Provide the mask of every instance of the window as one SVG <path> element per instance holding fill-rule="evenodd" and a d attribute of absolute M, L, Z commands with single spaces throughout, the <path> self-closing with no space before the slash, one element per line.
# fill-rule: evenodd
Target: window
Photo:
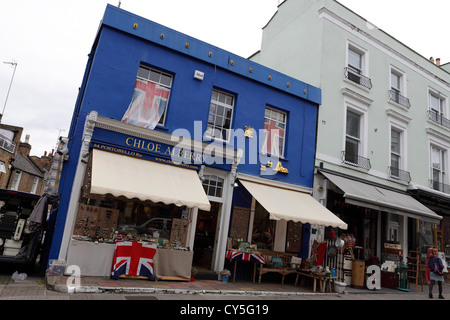
<path fill-rule="evenodd" d="M 15 171 L 14 174 L 13 180 L 11 186 L 11 190 L 18 190 L 21 178 L 22 172 L 20 171 Z"/>
<path fill-rule="evenodd" d="M 353 111 L 347 110 L 346 129 L 345 155 L 345 161 L 349 162 L 352 164 L 358 164 L 358 156 L 360 152 L 361 136 L 361 116 Z"/>
<path fill-rule="evenodd" d="M 445 150 L 435 146 L 431 146 L 431 166 L 432 188 L 435 190 L 444 191 L 444 184 L 446 181 L 446 169 L 445 162 L 446 154 Z"/>
<path fill-rule="evenodd" d="M 438 115 L 443 115 L 444 113 L 444 106 L 443 99 L 442 99 L 438 96 L 430 93 L 430 109 Z"/>
<path fill-rule="evenodd" d="M 203 186 L 205 193 L 209 196 L 217 197 L 221 198 L 222 196 L 224 181 L 225 180 L 221 178 L 214 175 L 205 175 L 204 177 Z"/>
<path fill-rule="evenodd" d="M 263 132 L 263 141 L 261 151 L 261 153 L 265 154 L 269 154 L 280 157 L 284 156 L 285 143 L 286 117 L 287 116 L 285 112 L 279 111 L 272 108 L 266 107 L 265 112 Z"/>
<path fill-rule="evenodd" d="M 399 169 L 400 171 L 402 165 L 401 164 L 401 133 L 395 129 L 391 129 L 391 176 L 399 178 Z"/>
<path fill-rule="evenodd" d="M 390 81 L 389 100 L 401 105 L 402 107 L 410 108 L 410 102 L 408 98 L 406 98 L 406 82 L 404 73 L 398 69 L 391 67 L 390 77 Z"/>
<path fill-rule="evenodd" d="M 139 68 L 131 101 L 129 106 L 122 118 L 122 122 L 123 122 L 150 129 L 154 129 L 158 125 L 164 125 L 169 97 L 172 84 L 172 76 L 166 73 L 141 65 Z"/>
<path fill-rule="evenodd" d="M 347 49 L 347 64 L 345 70 L 345 75 L 347 79 L 371 90 L 372 86 L 371 79 L 367 77 L 368 65 L 368 54 L 366 50 L 354 44 L 349 43 Z"/>
<path fill-rule="evenodd" d="M 38 187 L 39 179 L 38 177 L 34 177 L 33 184 L 31 189 L 31 193 L 36 193 L 37 187 Z"/>
<path fill-rule="evenodd" d="M 447 109 L 446 105 L 447 101 L 446 97 L 434 90 L 429 89 L 429 119 L 436 123 L 437 123 L 447 128 L 450 128 L 450 120 L 448 120 Z"/>
<path fill-rule="evenodd" d="M 353 74 L 361 75 L 362 73 L 362 54 L 354 49 L 353 48 L 349 48 L 348 53 L 348 66 L 350 70 Z"/>
<path fill-rule="evenodd" d="M 388 233 L 388 241 L 392 241 L 397 242 L 399 239 L 399 227 L 400 225 L 399 220 L 399 216 L 396 214 L 391 213 L 389 214 Z"/>
<path fill-rule="evenodd" d="M 230 131 L 232 123 L 232 118 L 235 98 L 233 95 L 219 91 L 214 89 L 212 93 L 206 135 L 211 138 L 219 139 L 221 140 L 228 141 L 230 137 Z"/>

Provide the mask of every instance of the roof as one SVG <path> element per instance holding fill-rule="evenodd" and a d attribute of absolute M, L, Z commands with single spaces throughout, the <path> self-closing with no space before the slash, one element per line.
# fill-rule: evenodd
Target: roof
<path fill-rule="evenodd" d="M 214 65 L 223 68 L 252 80 L 257 81 L 316 104 L 321 104 L 321 89 L 313 86 L 301 81 L 242 57 L 199 40 L 126 11 L 112 5 L 108 4 L 105 11 L 101 26 L 107 26 L 176 51 L 180 53 Z"/>
<path fill-rule="evenodd" d="M 14 168 L 18 169 L 32 175 L 44 178 L 42 171 L 38 168 L 36 166 L 31 159 L 19 153 L 17 153 L 15 157 L 14 164 Z"/>

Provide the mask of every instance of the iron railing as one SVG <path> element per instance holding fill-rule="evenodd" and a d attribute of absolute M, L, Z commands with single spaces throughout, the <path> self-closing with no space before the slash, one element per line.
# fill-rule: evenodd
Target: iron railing
<path fill-rule="evenodd" d="M 390 177 L 395 179 L 409 183 L 411 180 L 410 172 L 402 170 L 396 167 L 390 166 L 388 167 L 389 175 Z"/>
<path fill-rule="evenodd" d="M 445 193 L 450 194 L 450 185 L 442 183 L 442 182 L 437 181 L 433 180 L 429 180 L 429 184 L 431 189 L 436 190 Z"/>
<path fill-rule="evenodd" d="M 345 78 L 351 81 L 370 89 L 372 88 L 372 84 L 371 79 L 358 73 L 352 69 L 348 67 L 345 67 Z"/>
<path fill-rule="evenodd" d="M 399 104 L 409 109 L 411 105 L 410 104 L 410 100 L 407 98 L 403 96 L 397 91 L 393 90 L 389 90 L 389 98 L 390 100 Z"/>
<path fill-rule="evenodd" d="M 343 163 L 353 166 L 365 169 L 366 170 L 370 170 L 371 166 L 370 159 L 344 151 L 342 151 L 342 159 Z"/>
<path fill-rule="evenodd" d="M 428 119 L 447 128 L 450 128 L 450 120 L 444 117 L 443 114 L 442 114 L 435 110 L 429 110 L 428 113 Z"/>

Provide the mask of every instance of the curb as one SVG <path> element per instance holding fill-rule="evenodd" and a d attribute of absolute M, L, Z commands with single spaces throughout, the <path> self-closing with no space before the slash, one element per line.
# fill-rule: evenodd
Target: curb
<path fill-rule="evenodd" d="M 234 290 L 199 289 L 179 289 L 157 288 L 126 287 L 116 287 L 94 286 L 81 286 L 50 282 L 46 280 L 46 288 L 57 292 L 66 293 L 105 293 L 128 294 L 144 293 L 145 294 L 181 294 L 190 295 L 188 294 L 197 295 L 204 294 L 227 295 L 237 295 L 260 296 L 267 296 L 271 295 L 284 296 L 295 296 L 331 294 L 338 295 L 342 293 L 324 293 L 302 292 L 289 292 L 267 291 L 256 291 Z"/>

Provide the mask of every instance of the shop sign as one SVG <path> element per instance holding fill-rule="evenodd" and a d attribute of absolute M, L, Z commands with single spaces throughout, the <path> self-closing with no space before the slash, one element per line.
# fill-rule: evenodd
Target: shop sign
<path fill-rule="evenodd" d="M 197 169 L 197 165 L 191 165 L 183 163 L 175 162 L 171 158 L 163 157 L 171 154 L 160 153 L 163 156 L 160 157 L 156 156 L 155 154 L 151 155 L 123 148 L 102 144 L 97 143 L 93 143 L 91 146 L 94 148 L 111 152 L 125 155 L 140 158 L 161 162 L 168 164 L 176 165 L 184 167 L 191 169 Z M 155 143 L 155 151 L 157 154 L 157 150 L 162 150 L 164 144 Z M 172 150 L 176 147 L 166 146 L 166 147 L 170 148 L 171 152 L 176 152 Z M 184 156 L 184 154 L 188 155 L 188 153 L 183 151 L 183 154 L 180 150 L 179 154 Z M 196 154 L 192 155 L 195 157 Z"/>
<path fill-rule="evenodd" d="M 155 153 L 165 157 L 169 157 L 174 160 L 181 160 L 185 163 L 200 164 L 204 164 L 207 157 L 207 155 L 201 152 L 195 151 L 177 146 L 168 145 L 134 137 L 126 137 L 125 144 L 130 147 L 147 152 Z"/>

